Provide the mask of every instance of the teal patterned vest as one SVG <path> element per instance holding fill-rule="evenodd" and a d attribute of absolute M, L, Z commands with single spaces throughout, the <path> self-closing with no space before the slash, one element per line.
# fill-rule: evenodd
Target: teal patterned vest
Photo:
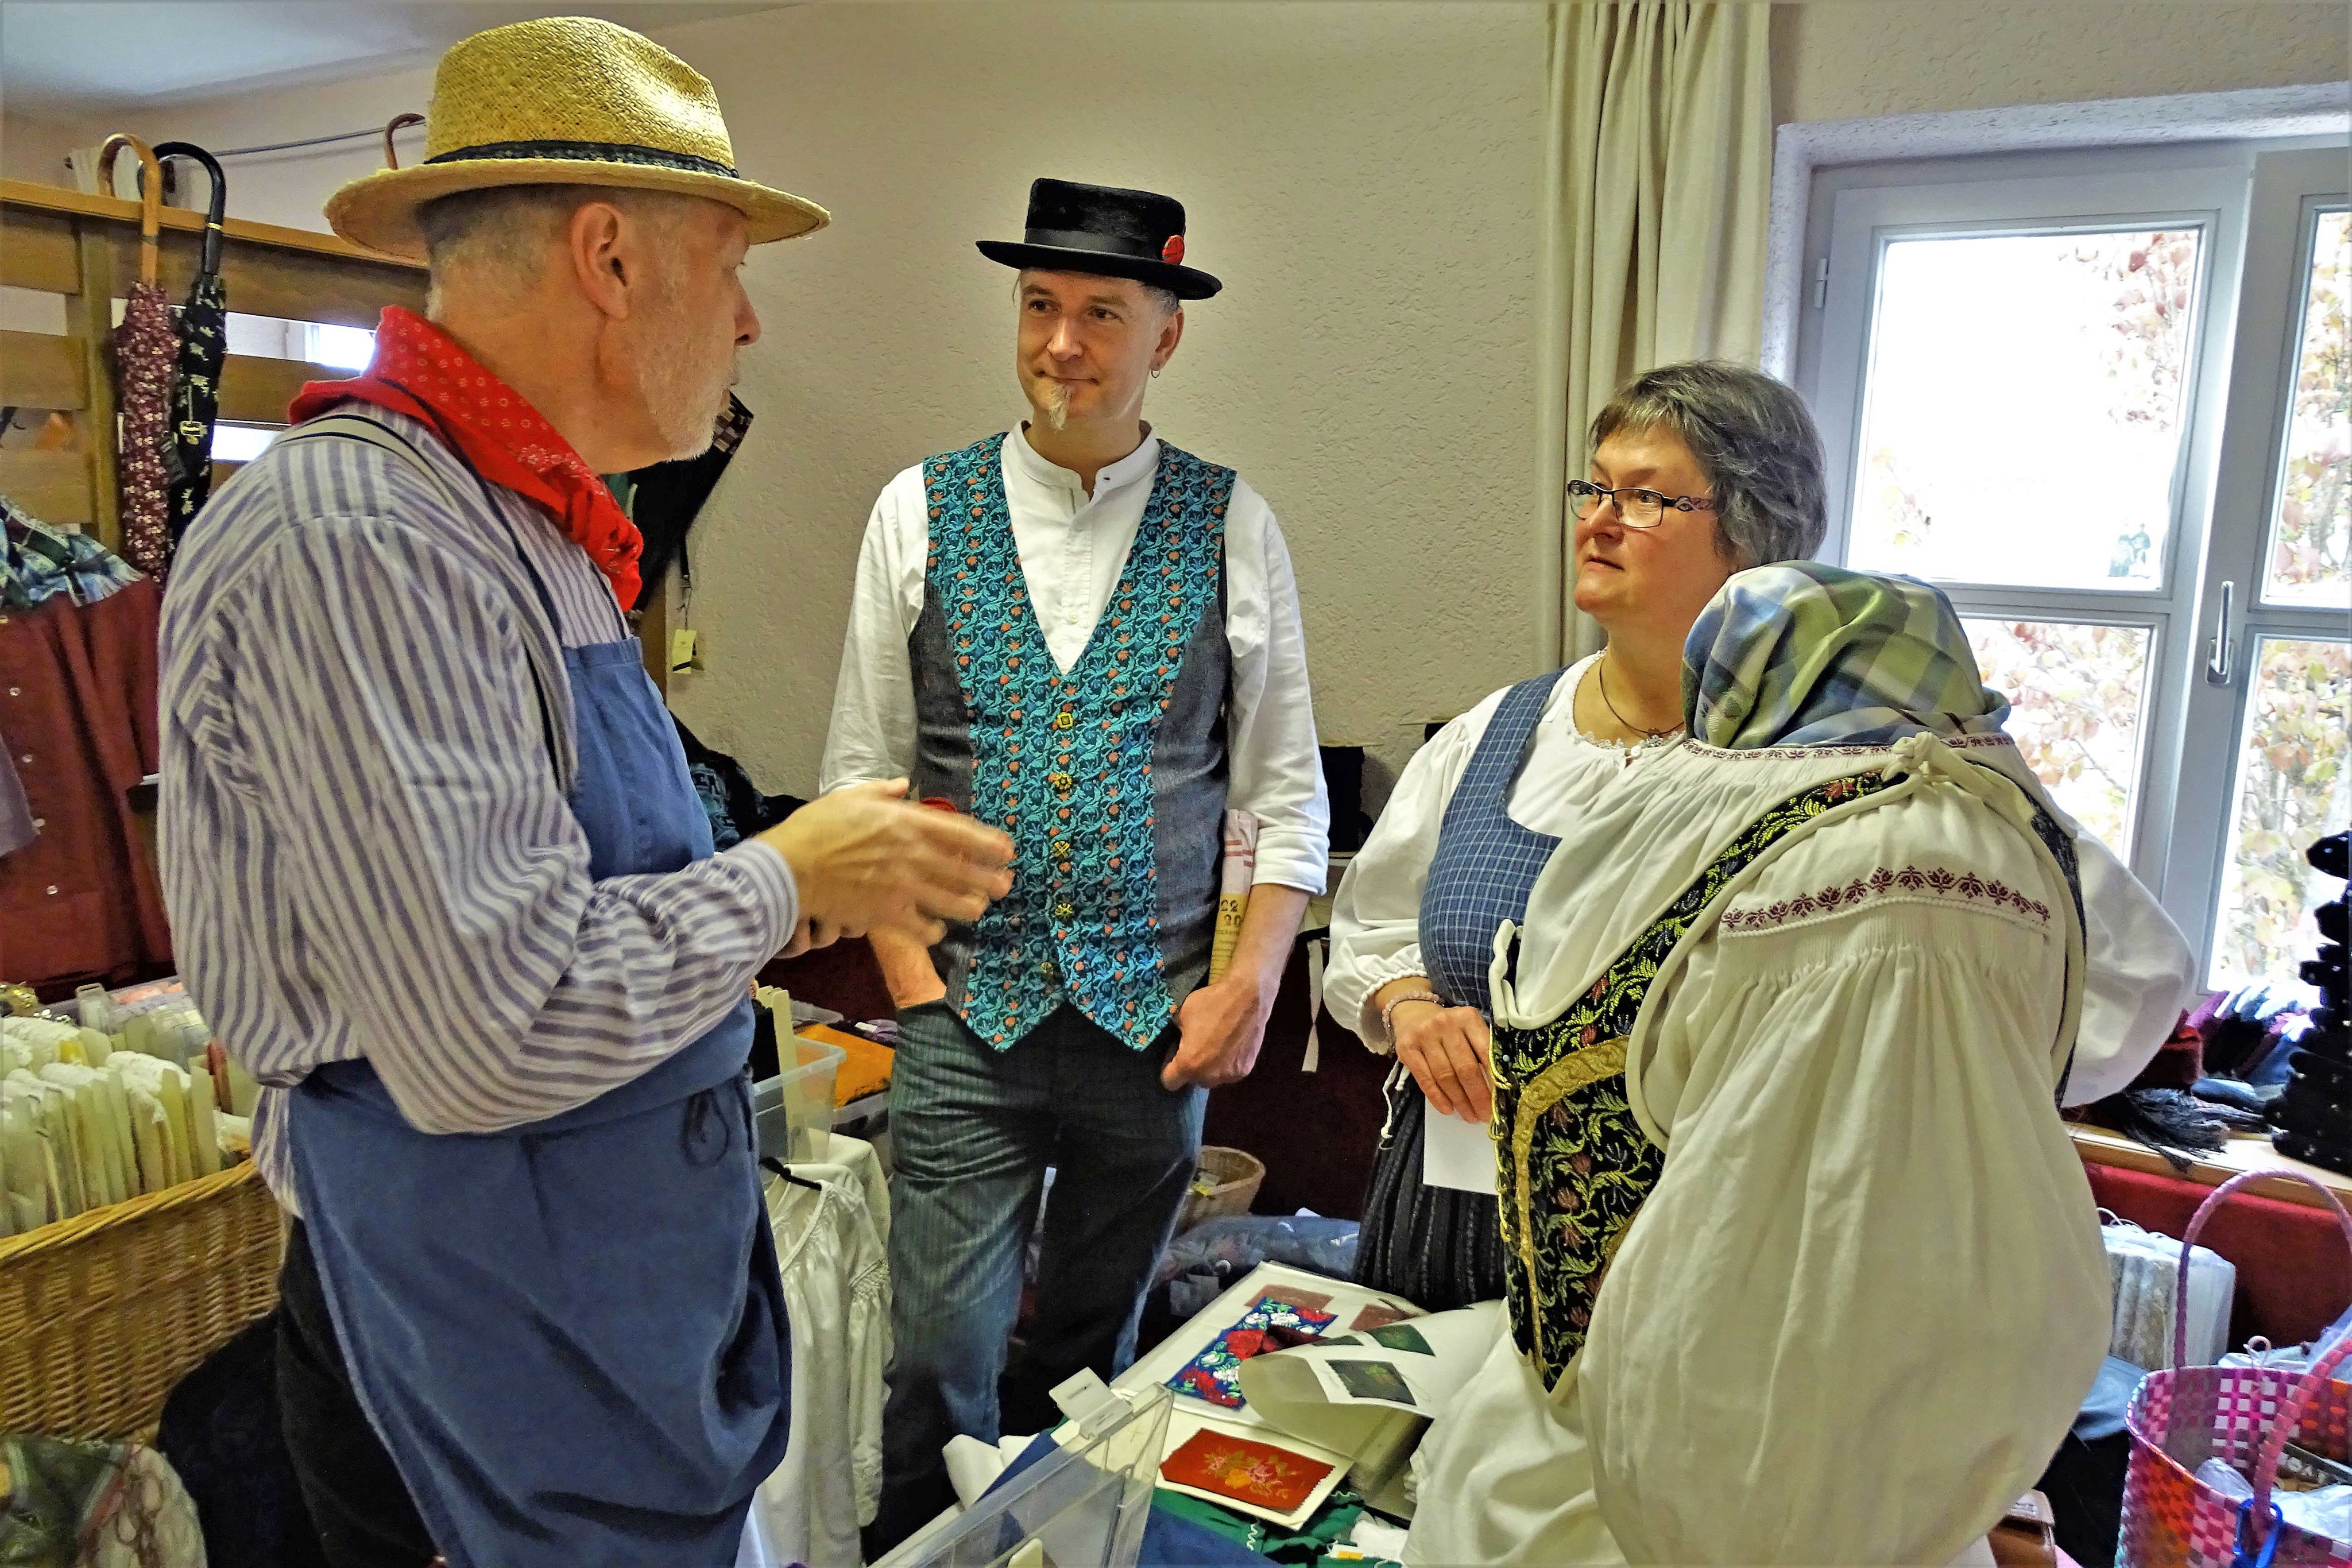
<path fill-rule="evenodd" d="M 1030 602 L 1003 487 L 1002 435 L 924 464 L 929 527 L 926 612 L 961 697 L 961 735 L 922 749 L 957 754 L 947 798 L 1015 839 L 1014 887 L 968 932 L 969 969 L 950 977 L 950 1001 L 980 1041 L 1006 1050 L 1065 1003 L 1139 1051 L 1153 1044 L 1175 1016 L 1164 969 L 1155 746 L 1196 632 L 1215 630 L 1215 656 L 1223 658 L 1223 534 L 1235 475 L 1163 444 L 1152 490 L 1120 578 L 1081 656 L 1066 676 L 1058 668 Z M 1208 718 L 1214 759 L 1188 790 L 1213 789 L 1215 800 L 1187 800 L 1187 855 L 1212 868 L 1223 808 L 1222 664 Z M 1213 919 L 1214 883 L 1208 881 L 1202 915 Z"/>

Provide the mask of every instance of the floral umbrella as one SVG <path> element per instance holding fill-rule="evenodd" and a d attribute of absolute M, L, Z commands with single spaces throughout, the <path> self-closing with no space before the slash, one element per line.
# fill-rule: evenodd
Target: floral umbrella
<path fill-rule="evenodd" d="M 168 496 L 163 453 L 177 339 L 166 298 L 157 280 L 162 182 L 160 165 L 152 149 L 133 137 L 117 133 L 102 144 L 98 180 L 101 191 L 111 192 L 114 157 L 125 145 L 140 157 L 142 211 L 140 279 L 129 288 L 124 319 L 114 333 L 120 437 L 119 460 L 120 507 L 123 558 L 138 570 L 161 577 L 168 566 L 171 540 L 166 516 Z"/>
<path fill-rule="evenodd" d="M 219 266 L 226 209 L 226 182 L 218 162 L 206 150 L 187 141 L 171 141 L 155 146 L 156 158 L 188 157 L 203 164 L 209 180 L 209 210 L 198 271 L 188 296 L 177 313 L 176 371 L 171 390 L 170 422 L 163 455 L 169 486 L 166 513 L 171 547 L 175 551 L 191 521 L 207 498 L 212 480 L 211 448 L 219 403 L 219 382 L 226 353 L 226 298 Z"/>

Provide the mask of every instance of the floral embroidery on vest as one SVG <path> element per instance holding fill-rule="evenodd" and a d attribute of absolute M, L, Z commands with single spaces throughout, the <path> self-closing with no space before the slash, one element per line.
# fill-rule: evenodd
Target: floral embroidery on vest
<path fill-rule="evenodd" d="M 1735 876 L 1789 831 L 1825 812 L 1888 787 L 1874 772 L 1832 780 L 1775 806 L 1746 829 L 1559 1019 L 1538 1028 L 1493 1030 L 1494 1126 L 1503 1142 L 1497 1178 L 1507 1302 L 1516 1343 L 1552 1389 L 1589 1333 L 1593 1304 L 1612 1259 L 1663 1171 L 1664 1151 L 1650 1142 L 1630 1109 L 1624 1079 L 1627 1038 L 1659 967 L 1680 938 Z"/>
<path fill-rule="evenodd" d="M 1000 435 L 924 465 L 930 538 L 927 572 L 943 614 L 973 743 L 971 814 L 1014 837 L 1014 888 L 978 922 L 962 1017 L 979 1039 L 1009 1049 L 1066 999 L 1098 1026 L 1139 1050 L 1150 1046 L 1172 1019 L 1159 942 L 1152 766 L 1155 740 L 1189 640 L 1219 592 L 1224 520 L 1235 475 L 1163 444 L 1152 490 L 1118 584 L 1080 658 L 1066 675 L 1058 669 L 1030 603 L 1004 497 Z"/>

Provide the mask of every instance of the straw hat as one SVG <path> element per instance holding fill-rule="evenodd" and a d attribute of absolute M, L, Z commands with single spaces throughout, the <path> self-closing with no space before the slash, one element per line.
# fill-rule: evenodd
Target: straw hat
<path fill-rule="evenodd" d="M 797 236 L 825 225 L 830 215 L 817 204 L 740 177 L 712 85 L 700 74 L 648 39 L 609 22 L 583 17 L 549 17 L 493 28 L 457 43 L 438 63 L 427 123 L 426 157 L 415 168 L 382 170 L 342 187 L 328 202 L 324 213 L 335 232 L 350 241 L 394 255 L 422 258 L 425 242 L 415 216 L 422 204 L 454 193 L 513 184 L 576 183 L 647 189 L 705 197 L 736 208 L 748 219 L 754 245 Z"/>

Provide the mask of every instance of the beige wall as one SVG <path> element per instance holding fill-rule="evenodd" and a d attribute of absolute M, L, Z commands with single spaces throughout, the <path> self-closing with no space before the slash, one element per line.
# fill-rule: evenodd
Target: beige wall
<path fill-rule="evenodd" d="M 746 170 L 830 205 L 834 229 L 757 254 L 748 274 L 768 335 L 747 360 L 744 394 L 759 422 L 698 531 L 696 613 L 711 668 L 679 684 L 675 706 L 709 741 L 742 758 L 770 790 L 814 787 L 858 538 L 874 494 L 897 468 L 1016 419 L 1006 274 L 971 251 L 971 238 L 1016 232 L 1027 179 L 1039 172 L 1172 191 L 1191 206 L 1193 259 L 1228 279 L 1225 296 L 1193 308 L 1184 351 L 1153 393 L 1151 415 L 1171 440 L 1243 470 L 1276 507 L 1298 567 L 1324 738 L 1373 747 L 1375 798 L 1432 719 L 1528 672 L 1535 624 L 1528 491 L 1533 469 L 1535 242 L 1547 24 L 1540 4 L 952 3 L 810 5 L 666 29 L 658 36 L 718 82 Z M 1779 118 L 1832 118 L 2271 85 L 2344 77 L 2347 12 L 2340 5 L 1826 0 L 1777 8 L 1773 29 Z M 6 172 L 117 127 L 230 146 L 345 131 L 425 104 L 430 72 L 412 69 L 333 87 L 280 90 L 0 136 Z M 314 226 L 324 193 L 380 161 L 369 143 L 236 161 L 234 214 Z"/>
<path fill-rule="evenodd" d="M 2205 0 L 1813 0 L 1774 6 L 1772 35 L 1775 118 L 1783 122 L 2209 91 L 2338 80 L 2352 71 L 2352 8 L 2341 4 L 2217 4 Z"/>
<path fill-rule="evenodd" d="M 58 121 L 9 113 L 0 115 L 0 176 L 47 183 L 64 183 L 67 176 L 63 164 L 64 156 L 74 145 L 72 127 Z"/>
<path fill-rule="evenodd" d="M 743 162 L 832 207 L 835 228 L 761 258 L 765 342 L 748 361 L 744 395 L 761 418 L 698 551 L 697 602 L 718 665 L 676 690 L 682 716 L 780 789 L 813 784 L 859 533 L 876 492 L 898 467 L 1005 426 L 1024 412 L 1012 374 L 1011 274 L 973 252 L 973 238 L 1017 235 L 1029 178 L 1041 173 L 1167 191 L 1187 202 L 1192 261 L 1226 279 L 1223 295 L 1190 308 L 1184 349 L 1153 392 L 1149 415 L 1178 444 L 1242 470 L 1276 508 L 1297 564 L 1320 726 L 1328 741 L 1372 744 L 1400 766 L 1427 716 L 1445 716 L 1528 670 L 1535 609 L 1527 573 L 1535 248 L 1543 58 L 1541 12 L 1524 5 L 832 5 L 697 26 L 666 37 L 719 84 Z"/>
<path fill-rule="evenodd" d="M 829 205 L 836 223 L 812 239 L 761 249 L 747 272 L 766 336 L 746 358 L 742 395 L 758 422 L 697 531 L 695 615 L 710 668 L 674 687 L 674 706 L 709 743 L 740 756 L 772 791 L 814 789 L 859 539 L 874 495 L 899 467 L 1006 426 L 1024 412 L 1011 370 L 1011 274 L 976 255 L 973 238 L 1018 235 L 1028 180 L 1043 173 L 1169 191 L 1188 204 L 1192 260 L 1226 279 L 1225 294 L 1190 310 L 1186 342 L 1147 411 L 1168 438 L 1248 476 L 1282 518 L 1300 579 L 1319 723 L 1326 740 L 1372 744 L 1391 768 L 1409 757 L 1422 727 L 1530 672 L 1535 588 L 1523 569 L 1530 531 L 1535 243 L 1545 47 L 1542 8 L 1530 5 L 908 4 L 803 7 L 662 30 L 661 39 L 716 81 L 744 170 Z M 135 129 L 221 144 L 264 142 L 365 124 L 423 103 L 427 78 L 413 74 L 148 115 Z M 230 173 L 233 213 L 315 227 L 320 197 L 379 159 L 366 147 L 239 162 Z"/>

